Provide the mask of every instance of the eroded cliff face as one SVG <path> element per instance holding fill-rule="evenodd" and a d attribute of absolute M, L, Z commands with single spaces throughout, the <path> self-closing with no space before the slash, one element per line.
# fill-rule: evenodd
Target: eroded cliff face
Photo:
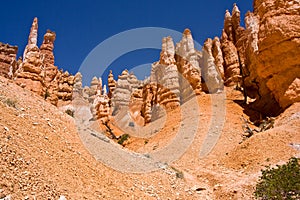
<path fill-rule="evenodd" d="M 224 18 L 224 26 L 220 37 L 205 40 L 202 51 L 195 49 L 192 33 L 189 29 L 184 30 L 181 41 L 175 45 L 171 37 L 165 37 L 162 41 L 162 48 L 159 60 L 152 65 L 151 75 L 148 80 L 140 81 L 132 74 L 125 70 L 115 81 L 112 70 L 108 77 L 108 93 L 100 78 L 94 77 L 90 87 L 82 88 L 81 75 L 72 76 L 67 72 L 59 71 L 55 65 L 53 51 L 56 34 L 49 29 L 44 36 L 44 41 L 39 49 L 37 45 L 38 19 L 34 18 L 28 39 L 28 43 L 24 51 L 23 60 L 16 61 L 17 48 L 9 45 L 0 44 L 0 74 L 8 78 L 13 78 L 15 83 L 40 95 L 55 105 L 64 105 L 72 100 L 73 91 L 91 104 L 95 119 L 106 118 L 114 112 L 118 112 L 123 107 L 130 107 L 132 116 L 146 124 L 153 120 L 154 108 L 159 105 L 166 110 L 172 110 L 182 104 L 195 95 L 200 95 L 204 92 L 211 93 L 220 92 L 224 86 L 242 88 L 246 96 L 253 99 L 252 107 L 268 116 L 276 115 L 295 102 L 300 101 L 300 24 L 300 2 L 293 0 L 282 1 L 274 0 L 254 0 L 254 13 L 248 12 L 245 17 L 245 28 L 240 25 L 241 15 L 238 5 L 234 4 L 232 11 L 226 10 Z"/>
<path fill-rule="evenodd" d="M 201 76 L 201 71 L 200 67 L 201 61 L 201 57 L 202 55 L 200 51 L 196 50 L 194 46 L 194 42 L 191 31 L 189 29 L 185 29 L 183 33 L 182 38 L 180 42 L 176 44 L 176 56 L 175 54 L 176 63 L 180 77 L 179 75 L 180 80 L 181 102 L 184 102 L 191 97 L 190 96 L 194 94 L 198 95 L 202 93 Z"/>
<path fill-rule="evenodd" d="M 17 62 L 16 66 L 15 68 L 12 61 L 12 67 L 7 75 L 13 77 L 16 84 L 20 85 L 22 87 L 34 92 L 43 97 L 48 101 L 54 105 L 64 105 L 69 103 L 72 99 L 73 88 L 74 82 L 74 77 L 67 72 L 59 71 L 55 64 L 53 51 L 54 47 L 54 42 L 56 38 L 56 34 L 48 29 L 44 37 L 43 43 L 39 49 L 37 45 L 38 29 L 38 19 L 34 18 L 30 31 L 28 39 L 28 43 L 25 48 L 23 55 L 23 61 Z M 15 56 L 11 53 L 16 53 L 16 51 L 10 53 L 12 60 Z"/>
<path fill-rule="evenodd" d="M 267 115 L 275 115 L 295 102 L 300 101 L 300 48 L 300 27 L 299 23 L 300 17 L 300 2 L 292 0 L 281 1 L 269 0 L 254 0 L 254 13 L 249 13 L 246 17 L 246 25 L 251 35 L 249 41 L 247 60 L 247 67 L 249 72 L 249 76 L 245 78 L 246 86 L 246 91 L 249 87 L 250 92 L 246 93 L 252 96 L 256 95 L 255 107 Z"/>
<path fill-rule="evenodd" d="M 0 42 L 0 76 L 3 76 L 7 78 L 12 78 L 12 77 L 16 70 L 18 66 L 16 59 L 18 48 L 17 46 L 13 46 L 8 44 L 4 44 Z"/>

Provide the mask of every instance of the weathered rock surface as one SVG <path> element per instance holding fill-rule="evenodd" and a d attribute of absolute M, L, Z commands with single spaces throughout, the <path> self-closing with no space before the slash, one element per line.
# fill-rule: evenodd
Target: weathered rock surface
<path fill-rule="evenodd" d="M 131 73 L 130 75 L 128 72 L 128 70 L 124 70 L 121 75 L 118 76 L 118 81 L 117 79 L 116 87 L 113 92 L 112 95 L 111 101 L 112 103 L 112 108 L 114 113 L 119 112 L 117 111 L 123 108 L 121 107 L 128 107 L 131 98 L 131 94 L 142 85 L 141 81 L 138 80 L 135 75 Z"/>
<path fill-rule="evenodd" d="M 178 70 L 180 74 L 180 83 L 181 97 L 181 101 L 184 102 L 188 99 L 189 99 L 192 94 L 190 93 L 194 93 L 197 95 L 201 94 L 202 90 L 201 85 L 201 74 L 200 65 L 201 53 L 195 49 L 194 45 L 194 41 L 190 30 L 189 29 L 185 29 L 183 33 L 182 40 L 178 43 L 176 45 L 176 53 L 175 57 Z M 192 90 L 189 88 L 192 87 Z"/>
<path fill-rule="evenodd" d="M 116 87 L 116 82 L 114 78 L 112 70 L 111 69 L 108 77 L 108 84 L 109 90 L 108 97 L 111 98 L 114 91 Z"/>
<path fill-rule="evenodd" d="M 224 61 L 222 52 L 221 47 L 220 39 L 217 37 L 215 37 L 212 42 L 212 55 L 214 58 L 214 62 L 218 71 L 221 76 L 221 77 L 223 80 L 225 79 L 224 74 Z"/>
<path fill-rule="evenodd" d="M 269 1 L 254 0 L 254 14 L 247 14 L 246 21 L 252 34 L 250 45 L 248 65 L 249 75 L 246 82 L 253 84 L 249 87 L 251 92 L 255 91 L 253 88 L 256 88 L 256 98 L 254 105 L 257 109 L 262 110 L 267 115 L 274 115 L 291 105 L 291 104 L 300 100 L 299 86 L 300 66 L 300 27 L 299 23 L 300 17 L 300 2 L 291 0 L 283 1 L 267 0 Z M 255 22 L 259 19 L 259 25 Z"/>
<path fill-rule="evenodd" d="M 240 73 L 240 69 L 239 58 L 237 49 L 235 45 L 236 37 L 236 30 L 239 25 L 240 21 L 239 17 L 239 13 L 238 9 L 236 5 L 234 5 L 233 12 L 233 16 L 231 16 L 230 12 L 226 9 L 224 23 L 224 28 L 222 33 L 221 42 L 221 47 L 224 59 L 225 83 L 226 86 L 231 86 L 235 85 L 240 82 L 241 78 Z"/>
<path fill-rule="evenodd" d="M 57 105 L 59 99 L 58 94 L 58 83 L 59 75 L 57 67 L 53 64 L 55 63 L 54 58 L 53 50 L 54 48 L 54 42 L 56 38 L 56 34 L 53 32 L 49 30 L 48 29 L 45 35 L 44 34 L 44 39 L 42 44 L 40 48 L 41 57 L 43 62 L 42 69 L 44 88 L 43 88 L 45 96 L 45 99 L 54 105 Z"/>
<path fill-rule="evenodd" d="M 83 91 L 85 92 L 84 97 L 91 103 L 93 103 L 95 98 L 96 98 L 97 94 L 97 92 L 99 89 L 101 94 L 102 92 L 102 79 L 100 78 L 98 79 L 97 77 L 93 77 L 90 84 L 90 87 L 85 87 Z"/>
<path fill-rule="evenodd" d="M 203 49 L 203 58 L 202 73 L 203 79 L 204 79 L 209 92 L 212 93 L 218 92 L 219 91 L 223 89 L 223 82 L 221 74 L 219 71 L 219 69 L 216 65 L 215 63 L 215 59 L 212 52 L 213 44 L 212 38 L 211 40 L 210 38 L 205 41 Z"/>
<path fill-rule="evenodd" d="M 65 72 L 63 72 L 62 70 L 58 72 L 58 90 L 57 94 L 59 102 L 58 106 L 61 106 L 70 103 L 71 99 L 72 101 L 73 90 L 74 80 L 74 76 L 70 75 L 67 71 Z"/>
<path fill-rule="evenodd" d="M 12 78 L 17 68 L 16 55 L 17 55 L 18 47 L 16 46 L 12 46 L 8 44 L 4 44 L 0 42 L 0 76 L 3 76 L 7 78 Z"/>
<path fill-rule="evenodd" d="M 156 95 L 157 85 L 155 84 L 147 84 L 143 86 L 142 95 L 142 102 L 143 102 L 141 110 L 141 115 L 144 119 L 144 123 L 147 124 L 151 122 L 152 114 L 152 109 L 153 107 L 156 103 L 157 102 L 156 97 L 157 97 Z"/>
<path fill-rule="evenodd" d="M 168 38 L 163 38 L 162 43 L 162 49 L 160 59 L 157 63 L 153 63 L 150 77 L 150 84 L 156 84 L 156 101 L 163 106 L 168 109 L 172 109 L 180 105 L 180 89 L 179 76 L 175 58 L 175 50 L 173 41 L 171 37 L 166 37 Z"/>
<path fill-rule="evenodd" d="M 63 105 L 70 101 L 72 98 L 74 79 L 68 72 L 59 71 L 55 64 L 53 51 L 54 47 L 54 42 L 56 38 L 56 34 L 48 29 L 44 37 L 43 43 L 39 49 L 37 45 L 38 29 L 38 19 L 34 18 L 28 39 L 28 43 L 24 51 L 23 57 L 23 61 L 19 60 L 15 63 L 16 68 L 13 66 L 9 74 L 14 74 L 9 76 L 14 77 L 15 83 L 22 87 L 32 91 L 43 97 L 54 105 Z M 15 57 L 11 53 L 11 57 L 15 59 Z"/>
<path fill-rule="evenodd" d="M 108 121 L 111 114 L 110 111 L 109 98 L 107 94 L 106 87 L 106 85 L 105 84 L 102 90 L 102 88 L 97 90 L 97 93 L 95 98 L 93 102 L 91 110 L 92 110 L 93 118 L 96 120 L 100 119 L 102 122 L 106 122 Z"/>
<path fill-rule="evenodd" d="M 77 72 L 74 77 L 74 83 L 73 92 L 75 92 L 82 96 L 82 89 L 83 91 L 82 86 L 82 74 L 79 72 Z"/>
<path fill-rule="evenodd" d="M 43 90 L 44 85 L 43 76 L 42 70 L 43 64 L 42 56 L 40 50 L 37 45 L 37 40 L 38 22 L 37 18 L 34 18 L 30 32 L 28 40 L 28 43 L 25 49 L 23 56 L 23 61 L 20 66 L 16 73 L 16 77 L 15 81 L 17 84 L 42 96 L 44 95 Z"/>
<path fill-rule="evenodd" d="M 48 32 L 44 35 L 44 39 L 42 44 L 40 48 L 41 53 L 42 57 L 43 64 L 44 70 L 44 76 L 45 84 L 48 85 L 55 77 L 58 71 L 57 67 L 55 66 L 54 65 L 54 56 L 53 52 L 54 46 L 54 42 L 56 38 L 56 34 L 53 32 L 49 30 L 46 31 Z"/>

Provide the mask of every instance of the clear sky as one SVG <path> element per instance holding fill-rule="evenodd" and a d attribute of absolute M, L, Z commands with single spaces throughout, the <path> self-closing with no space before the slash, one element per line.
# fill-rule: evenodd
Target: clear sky
<path fill-rule="evenodd" d="M 0 41 L 4 43 L 8 43 L 19 47 L 18 55 L 21 56 L 27 43 L 28 36 L 31 24 L 34 17 L 38 17 L 39 21 L 39 32 L 38 45 L 42 44 L 44 32 L 48 29 L 56 32 L 57 37 L 55 43 L 54 56 L 55 54 L 55 65 L 74 74 L 76 73 L 86 57 L 98 44 L 110 37 L 121 32 L 135 28 L 146 27 L 161 27 L 183 32 L 184 28 L 189 28 L 192 32 L 194 39 L 201 44 L 209 37 L 220 36 L 223 26 L 224 14 L 226 9 L 232 10 L 232 6 L 235 1 L 241 10 L 242 24 L 244 15 L 248 10 L 252 11 L 252 0 L 202 0 L 186 1 L 138 0 L 108 0 L 104 1 L 98 0 L 56 0 L 46 1 L 42 0 L 16 1 L 1 1 L 0 24 Z M 108 67 L 114 70 L 116 74 L 125 68 L 129 68 L 146 63 L 151 63 L 159 59 L 159 50 L 143 50 L 135 51 L 122 56 L 109 66 L 95 66 L 98 67 Z"/>

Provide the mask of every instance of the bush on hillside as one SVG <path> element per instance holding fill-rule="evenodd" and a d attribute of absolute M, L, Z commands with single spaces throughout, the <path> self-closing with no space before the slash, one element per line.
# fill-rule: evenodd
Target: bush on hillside
<path fill-rule="evenodd" d="M 262 175 L 259 180 L 256 186 L 256 190 L 255 190 L 254 194 L 256 198 L 264 200 L 271 199 L 300 199 L 300 170 L 299 159 L 292 157 L 289 162 L 281 166 L 277 165 L 278 166 L 274 168 L 266 167 L 268 168 L 262 171 Z"/>

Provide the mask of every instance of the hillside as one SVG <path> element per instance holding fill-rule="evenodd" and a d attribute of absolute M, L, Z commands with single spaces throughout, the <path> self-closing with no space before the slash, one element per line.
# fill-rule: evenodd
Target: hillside
<path fill-rule="evenodd" d="M 0 200 L 29 199 L 178 199 L 254 199 L 253 193 L 262 169 L 284 163 L 292 157 L 300 157 L 300 50 L 299 1 L 253 0 L 253 12 L 247 12 L 243 18 L 237 5 L 233 4 L 232 11 L 225 10 L 223 29 L 219 37 L 207 38 L 199 50 L 191 30 L 187 28 L 182 31 L 181 40 L 165 35 L 162 39 L 159 57 L 152 63 L 150 76 L 141 81 L 129 70 L 125 69 L 119 74 L 115 73 L 120 69 L 110 70 L 108 76 L 93 77 L 89 86 L 85 86 L 84 79 L 100 69 L 107 72 L 110 66 L 101 66 L 93 61 L 89 69 L 80 68 L 74 76 L 55 65 L 54 48 L 56 33 L 50 30 L 45 32 L 42 43 L 38 47 L 38 18 L 34 17 L 29 33 L 27 44 L 21 57 L 17 58 L 19 47 L 0 43 Z M 138 37 L 136 43 L 127 41 L 123 43 L 118 42 L 120 49 L 107 49 L 98 54 L 97 48 L 107 45 L 104 41 L 86 56 L 85 60 L 101 59 L 107 62 L 111 56 L 106 54 L 112 51 L 119 52 L 115 59 L 126 54 L 123 50 L 140 43 L 140 39 L 153 43 L 146 38 Z M 164 28 L 152 29 L 145 28 L 148 32 L 165 30 Z M 119 34 L 111 38 L 116 43 Z M 245 20 L 244 27 L 240 20 Z M 137 31 L 142 29 L 131 29 Z"/>
<path fill-rule="evenodd" d="M 242 131 L 241 122 L 239 118 L 243 113 L 243 109 L 232 100 L 238 100 L 242 97 L 238 91 L 227 91 L 226 109 L 226 122 L 220 139 L 211 154 L 202 160 L 198 157 L 199 147 L 207 130 L 207 125 L 202 121 L 208 121 L 210 117 L 210 111 L 209 94 L 197 100 L 201 103 L 200 125 L 195 138 L 192 144 L 183 156 L 169 167 L 154 172 L 143 174 L 122 173 L 105 166 L 93 158 L 83 145 L 78 134 L 73 118 L 58 109 L 38 96 L 14 84 L 5 78 L 1 78 L 0 92 L 1 102 L 0 124 L 2 131 L 0 143 L 1 151 L 1 198 L 11 194 L 11 199 L 38 198 L 46 198 L 55 199 L 64 196 L 68 199 L 97 199 L 101 198 L 112 199 L 222 199 L 251 199 L 254 185 L 261 168 L 268 164 L 282 163 L 292 156 L 299 155 L 300 152 L 290 146 L 291 143 L 300 145 L 299 104 L 292 106 L 276 120 L 275 128 L 255 135 L 241 144 L 237 144 L 241 139 Z M 160 142 L 155 137 L 151 143 Z M 178 172 L 183 172 L 183 177 L 178 177 Z"/>

